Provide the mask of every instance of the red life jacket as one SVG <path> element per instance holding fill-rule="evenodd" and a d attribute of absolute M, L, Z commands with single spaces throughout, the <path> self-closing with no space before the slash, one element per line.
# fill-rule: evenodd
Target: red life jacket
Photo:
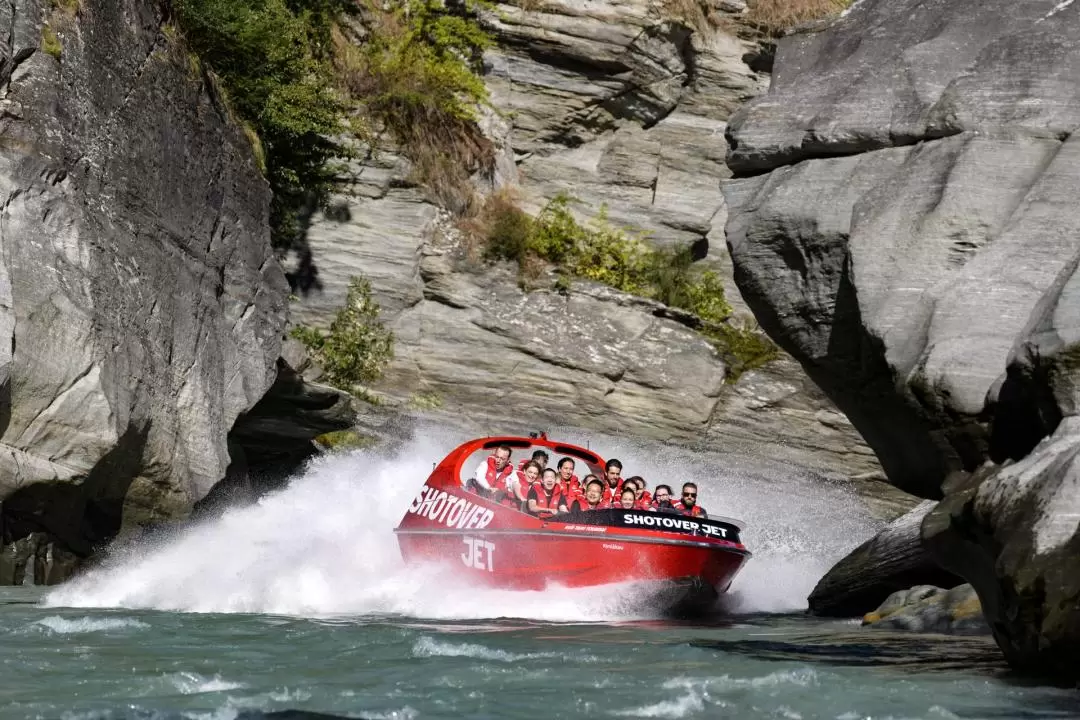
<path fill-rule="evenodd" d="M 572 512 L 577 511 L 588 511 L 592 510 L 603 509 L 603 502 L 599 501 L 596 506 L 590 506 L 584 495 L 582 494 L 573 498 L 568 505 L 568 510 Z"/>
<path fill-rule="evenodd" d="M 568 496 L 575 496 L 583 492 L 578 476 L 572 475 L 568 482 L 564 482 L 560 479 L 558 484 L 562 487 L 564 494 Z"/>
<path fill-rule="evenodd" d="M 489 486 L 494 490 L 506 490 L 506 480 L 513 471 L 512 463 L 508 462 L 501 471 L 497 471 L 495 467 L 495 456 L 493 455 L 488 457 L 485 478 Z"/>
<path fill-rule="evenodd" d="M 688 509 L 686 507 L 680 500 L 673 503 L 673 508 L 678 512 L 683 515 L 694 517 L 702 517 L 705 513 L 704 509 L 699 505 L 695 504 L 692 508 Z"/>
<path fill-rule="evenodd" d="M 648 490 L 644 490 L 640 498 L 638 498 L 638 504 L 642 505 L 646 509 L 651 506 L 652 501 L 652 497 Z"/>
<path fill-rule="evenodd" d="M 562 498 L 561 489 L 557 483 L 553 488 L 549 497 L 541 482 L 537 481 L 532 486 L 532 490 L 537 494 L 537 508 L 541 511 L 546 511 L 553 512 L 557 510 L 560 504 Z"/>
<path fill-rule="evenodd" d="M 602 498 L 603 502 L 617 504 L 618 499 L 621 494 L 623 486 L 623 480 L 622 477 L 613 492 L 606 480 L 604 481 L 604 493 Z"/>

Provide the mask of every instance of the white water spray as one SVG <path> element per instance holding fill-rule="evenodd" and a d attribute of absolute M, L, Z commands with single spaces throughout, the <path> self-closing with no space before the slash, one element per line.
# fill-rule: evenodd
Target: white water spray
<path fill-rule="evenodd" d="M 626 585 L 587 589 L 550 588 L 543 592 L 517 592 L 483 589 L 462 583 L 452 571 L 431 566 L 403 567 L 393 530 L 435 462 L 464 438 L 440 438 L 430 433 L 389 458 L 366 451 L 318 458 L 284 490 L 168 537 L 113 553 L 101 566 L 52 591 L 44 601 L 51 606 L 147 608 L 199 612 L 253 612 L 299 615 L 397 615 L 438 619 L 474 619 L 513 617 L 558 621 L 626 620 L 650 616 L 635 603 L 634 588 Z M 831 563 L 872 532 L 873 526 L 857 499 L 796 476 L 764 478 L 758 468 L 677 449 L 592 441 L 593 449 L 624 461 L 626 475 L 646 476 L 651 487 L 663 477 L 673 486 L 691 478 L 699 483 L 703 504 L 714 513 L 745 519 L 744 542 L 756 553 L 733 584 L 731 607 L 737 611 L 778 611 L 804 608 L 807 592 Z"/>

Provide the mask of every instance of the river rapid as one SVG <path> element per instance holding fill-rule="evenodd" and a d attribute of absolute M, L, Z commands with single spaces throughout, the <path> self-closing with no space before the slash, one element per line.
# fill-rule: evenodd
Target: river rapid
<path fill-rule="evenodd" d="M 756 553 L 714 615 L 688 624 L 662 620 L 640 602 L 632 585 L 586 590 L 550 589 L 540 594 L 479 590 L 434 567 L 403 567 L 392 531 L 433 464 L 462 438 L 429 433 L 390 452 L 357 452 L 318 459 L 280 492 L 195 526 L 118 549 L 97 568 L 56 589 L 10 588 L 0 592 L 0 640 L 3 644 L 0 718 L 318 718 L 314 713 L 363 718 L 532 718 L 544 716 L 687 718 L 1045 718 L 1080 717 L 1080 700 L 1074 690 L 1028 685 L 1009 675 L 990 639 L 900 635 L 860 629 L 853 621 L 827 621 L 803 616 L 806 595 L 829 565 L 876 530 L 877 525 L 854 495 L 796 472 L 734 454 L 715 455 L 592 439 L 593 450 L 623 459 L 627 475 L 698 481 L 706 508 L 747 522 L 743 540 Z"/>

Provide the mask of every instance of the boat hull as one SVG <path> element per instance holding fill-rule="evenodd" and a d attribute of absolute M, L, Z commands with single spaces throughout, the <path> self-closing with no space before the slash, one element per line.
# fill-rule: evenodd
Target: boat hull
<path fill-rule="evenodd" d="M 553 585 L 572 588 L 631 582 L 646 584 L 655 600 L 652 604 L 680 613 L 703 609 L 711 605 L 719 594 L 725 591 L 748 557 L 747 552 L 679 538 L 658 537 L 659 533 L 630 533 L 623 529 L 591 526 L 589 533 L 577 531 L 571 526 L 559 523 L 559 527 L 530 530 L 457 531 L 453 530 L 399 530 L 397 536 L 403 558 L 409 563 L 435 563 L 449 566 L 471 583 L 489 587 L 517 590 L 542 590 Z"/>

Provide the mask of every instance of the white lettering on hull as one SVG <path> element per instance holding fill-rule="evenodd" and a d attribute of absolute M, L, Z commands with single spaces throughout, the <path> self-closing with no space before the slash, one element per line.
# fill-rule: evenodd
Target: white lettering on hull
<path fill-rule="evenodd" d="M 493 558 L 496 547 L 494 543 L 482 539 L 466 536 L 462 539 L 468 550 L 460 555 L 465 567 L 493 572 L 494 559 Z"/>
<path fill-rule="evenodd" d="M 682 530 L 687 532 L 726 537 L 728 532 L 725 528 L 708 525 L 703 525 L 697 522 L 675 516 L 655 515 L 640 515 L 627 513 L 623 517 L 623 521 L 628 525 L 637 525 L 662 529 Z"/>
<path fill-rule="evenodd" d="M 451 527 L 474 529 L 481 529 L 489 525 L 494 518 L 494 512 L 454 494 L 434 488 L 425 486 L 416 497 L 410 506 L 408 512 Z"/>

